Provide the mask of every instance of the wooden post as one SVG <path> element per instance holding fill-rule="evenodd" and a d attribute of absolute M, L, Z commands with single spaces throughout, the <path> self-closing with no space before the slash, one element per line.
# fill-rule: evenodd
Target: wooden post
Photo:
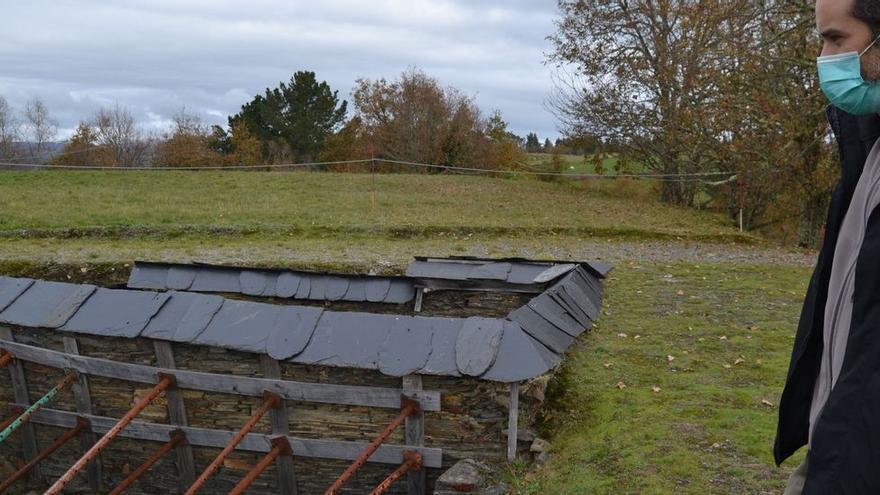
<path fill-rule="evenodd" d="M 279 454 L 275 459 L 280 494 L 287 495 L 296 495 L 297 489 L 292 455 L 288 452 Z M 281 400 L 280 406 L 270 411 L 270 419 L 273 435 L 286 437 L 289 433 L 288 414 L 285 400 Z M 261 353 L 260 358 L 261 370 L 266 378 L 281 379 L 281 371 L 279 362 L 267 355 Z"/>
<path fill-rule="evenodd" d="M 78 376 L 78 380 L 74 383 L 73 392 L 76 404 L 77 413 L 88 415 L 92 414 L 92 408 L 88 378 L 86 374 L 80 373 Z M 101 462 L 100 457 L 96 457 L 94 461 L 87 466 L 87 477 L 90 490 L 94 493 L 101 493 Z M 80 434 L 80 442 L 81 448 L 85 451 L 95 444 L 98 438 L 96 434 L 89 429 Z M 78 343 L 76 339 L 71 337 L 62 337 L 64 349 L 68 354 L 79 355 Z"/>
<path fill-rule="evenodd" d="M 15 360 L 12 364 L 8 365 L 10 372 L 14 394 L 15 402 L 26 407 L 31 403 L 24 371 L 21 361 Z M 36 437 L 33 424 L 27 423 L 20 428 L 25 459 L 32 459 L 36 457 L 39 452 L 36 441 Z M 14 341 L 14 336 L 10 327 L 0 326 L 0 338 L 5 340 Z M 42 477 L 39 466 L 35 466 L 29 473 L 29 479 L 33 481 L 40 481 Z"/>
<path fill-rule="evenodd" d="M 508 434 L 507 458 L 509 462 L 513 462 L 516 458 L 517 450 L 518 420 L 519 382 L 510 383 L 509 411 Z"/>
<path fill-rule="evenodd" d="M 425 287 L 418 287 L 416 290 L 415 300 L 414 307 L 414 312 L 421 312 L 422 309 L 423 299 L 425 292 Z"/>
<path fill-rule="evenodd" d="M 176 465 L 178 472 L 178 492 L 183 493 L 195 480 L 195 468 L 192 447 L 187 441 L 175 446 L 176 458 Z M 176 387 L 171 387 L 165 391 L 170 425 L 187 427 L 187 420 L 185 406 L 181 390 Z M 170 342 L 157 340 L 153 342 L 158 367 L 172 369 L 176 367 Z"/>
<path fill-rule="evenodd" d="M 414 414 L 408 417 L 405 421 L 405 444 L 408 446 L 424 446 L 424 411 L 419 411 L 418 414 Z M 426 469 L 423 467 L 417 471 L 409 471 L 407 477 L 408 495 L 426 495 Z M 403 377 L 403 393 L 407 394 L 414 391 L 422 390 L 423 387 L 421 375 L 408 375 Z M 417 294 L 422 294 L 421 289 Z"/>

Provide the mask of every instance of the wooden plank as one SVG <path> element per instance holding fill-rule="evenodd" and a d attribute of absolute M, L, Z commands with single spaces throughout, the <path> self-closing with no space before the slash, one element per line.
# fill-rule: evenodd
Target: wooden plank
<path fill-rule="evenodd" d="M 91 375 L 149 384 L 158 383 L 158 373 L 174 374 L 179 388 L 252 396 L 262 396 L 265 389 L 276 393 L 288 400 L 399 409 L 401 389 L 298 382 L 263 378 L 246 377 L 181 370 L 132 364 L 91 357 L 73 355 L 38 347 L 16 343 L 8 339 L 0 338 L 0 347 L 14 353 L 20 359 L 53 367 L 71 369 Z M 419 401 L 425 411 L 439 411 L 441 406 L 439 391 L 413 391 L 413 398 Z"/>
<path fill-rule="evenodd" d="M 168 441 L 172 432 L 178 429 L 183 430 L 192 445 L 219 448 L 224 447 L 236 432 L 192 427 L 180 427 L 172 425 L 134 421 L 127 426 L 118 436 L 129 438 L 162 442 Z M 293 450 L 297 456 L 344 460 L 355 460 L 369 444 L 364 442 L 311 439 L 288 436 Z M 413 450 L 422 454 L 424 466 L 431 468 L 442 468 L 442 449 L 434 448 L 388 444 L 384 444 L 368 459 L 368 463 L 385 464 L 399 466 L 403 461 L 403 450 Z M 31 421 L 35 423 L 68 428 L 75 426 L 78 413 L 51 409 L 43 409 L 36 414 Z M 249 433 L 236 449 L 253 452 L 266 453 L 272 448 L 271 441 L 274 435 L 269 434 Z M 81 415 L 91 422 L 91 430 L 98 434 L 104 434 L 116 424 L 119 419 L 90 415 Z M 15 404 L 23 408 L 24 404 Z"/>
<path fill-rule="evenodd" d="M 10 364 L 6 366 L 9 368 L 13 388 L 15 401 L 19 404 L 24 404 L 23 410 L 29 407 L 31 403 L 24 370 L 21 362 L 16 354 L 16 359 Z M 35 458 L 39 451 L 37 446 L 36 437 L 33 425 L 29 422 L 19 428 L 22 436 L 22 442 L 25 460 L 29 460 Z M 14 336 L 10 327 L 0 326 L 0 338 L 12 342 L 14 341 Z M 29 473 L 29 479 L 37 482 L 42 481 L 42 474 L 38 464 Z"/>
<path fill-rule="evenodd" d="M 275 461 L 280 493 L 284 495 L 296 495 L 297 491 L 293 459 L 292 455 L 279 455 Z M 270 411 L 270 418 L 272 429 L 272 434 L 276 436 L 289 436 L 288 412 L 286 401 L 282 401 L 279 407 Z M 281 370 L 279 362 L 267 355 L 264 354 L 260 356 L 260 363 L 262 372 L 267 378 L 274 379 L 281 379 Z"/>
<path fill-rule="evenodd" d="M 509 462 L 513 462 L 516 458 L 517 448 L 518 420 L 519 404 L 519 382 L 514 382 L 510 384 L 509 410 L 508 433 L 507 458 Z"/>
<path fill-rule="evenodd" d="M 405 421 L 405 444 L 413 446 L 424 446 L 425 423 L 424 412 L 420 412 L 419 414 L 407 417 Z M 424 467 L 418 471 L 410 471 L 407 476 L 407 491 L 408 495 L 426 495 L 427 491 L 426 486 L 426 470 Z M 419 375 L 409 375 L 402 377 L 404 393 L 408 395 L 411 393 L 422 389 L 422 377 Z"/>
<path fill-rule="evenodd" d="M 192 447 L 188 442 L 178 446 L 175 449 L 176 458 L 175 462 L 178 474 L 178 491 L 183 494 L 193 483 L 196 475 Z M 173 387 L 166 390 L 165 394 L 167 402 L 169 421 L 172 425 L 181 426 L 187 426 L 186 408 L 181 390 Z M 167 369 L 176 368 L 173 352 L 170 342 L 156 340 L 153 344 L 158 366 Z"/>
<path fill-rule="evenodd" d="M 422 308 L 423 300 L 425 293 L 426 289 L 424 287 L 416 288 L 416 293 L 414 305 L 414 312 L 421 312 Z"/>
<path fill-rule="evenodd" d="M 73 391 L 77 412 L 84 414 L 92 414 L 92 406 L 88 378 L 85 374 L 79 374 L 77 380 L 73 385 Z M 87 465 L 86 472 L 90 490 L 94 493 L 102 493 L 102 486 L 101 461 L 100 456 L 96 456 L 94 460 Z M 93 446 L 96 442 L 98 438 L 93 432 L 83 432 L 79 437 L 80 445 L 84 452 Z M 75 355 L 79 355 L 78 343 L 76 339 L 71 337 L 63 337 L 62 339 L 65 352 Z"/>

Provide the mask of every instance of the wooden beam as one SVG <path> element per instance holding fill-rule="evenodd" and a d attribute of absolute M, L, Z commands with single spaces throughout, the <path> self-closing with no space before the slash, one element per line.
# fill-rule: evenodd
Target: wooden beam
<path fill-rule="evenodd" d="M 31 403 L 23 366 L 20 360 L 17 359 L 7 366 L 10 373 L 13 389 L 15 401 L 20 404 L 26 404 L 23 410 L 30 406 Z M 38 455 L 39 451 L 36 440 L 33 424 L 29 422 L 20 427 L 24 455 L 24 459 L 33 459 Z M 14 343 L 14 336 L 10 327 L 0 326 L 0 338 Z M 29 473 L 29 479 L 33 481 L 42 481 L 42 475 L 39 466 L 35 466 Z"/>
<path fill-rule="evenodd" d="M 78 379 L 73 386 L 73 391 L 77 412 L 84 414 L 92 414 L 92 407 L 88 377 L 83 374 L 79 374 Z M 94 493 L 101 493 L 102 489 L 101 482 L 102 478 L 101 471 L 101 461 L 100 457 L 96 457 L 94 461 L 89 464 L 86 472 L 90 490 Z M 87 431 L 79 435 L 80 445 L 84 452 L 97 442 L 97 437 L 92 431 Z M 76 339 L 71 337 L 63 337 L 62 339 L 65 352 L 74 355 L 79 355 L 78 343 Z"/>
<path fill-rule="evenodd" d="M 299 382 L 190 371 L 140 365 L 90 357 L 73 355 L 38 347 L 22 344 L 0 337 L 0 348 L 8 350 L 19 359 L 58 368 L 75 370 L 86 374 L 149 384 L 159 383 L 158 373 L 174 375 L 178 388 L 261 397 L 266 390 L 277 394 L 288 400 L 399 409 L 401 389 Z M 440 393 L 436 391 L 419 391 L 412 393 L 412 398 L 418 401 L 424 410 L 440 411 Z"/>
<path fill-rule="evenodd" d="M 175 430 L 183 431 L 191 445 L 218 448 L 224 447 L 236 432 L 192 427 L 180 427 L 172 425 L 133 421 L 118 435 L 127 438 L 164 442 L 168 441 Z M 312 439 L 287 436 L 295 456 L 345 460 L 355 460 L 369 444 L 364 442 Z M 419 452 L 422 456 L 424 465 L 431 468 L 442 468 L 442 449 L 434 448 L 387 444 L 383 444 L 366 462 L 372 463 L 394 465 L 398 466 L 404 462 L 403 451 L 408 450 Z M 31 421 L 35 423 L 68 428 L 75 425 L 79 413 L 50 409 L 44 409 L 35 414 Z M 237 447 L 240 450 L 265 453 L 271 451 L 273 435 L 250 432 Z M 104 434 L 116 424 L 119 419 L 90 415 L 80 415 L 90 421 L 92 430 L 98 434 Z M 15 404 L 20 407 L 24 404 Z"/>
<path fill-rule="evenodd" d="M 279 492 L 283 495 L 296 495 L 297 491 L 295 474 L 292 455 L 288 454 L 279 454 L 275 459 L 275 463 L 278 478 Z M 288 412 L 286 401 L 281 401 L 280 406 L 270 411 L 270 418 L 273 436 L 289 436 Z M 266 378 L 281 380 L 281 369 L 278 361 L 265 354 L 260 354 L 260 360 L 261 370 Z"/>
<path fill-rule="evenodd" d="M 423 299 L 426 291 L 427 290 L 423 287 L 416 288 L 416 292 L 414 306 L 414 312 L 421 312 L 423 303 Z"/>
<path fill-rule="evenodd" d="M 195 467 L 192 448 L 188 442 L 183 442 L 175 447 L 176 463 L 178 475 L 178 492 L 183 493 L 195 481 Z M 173 425 L 182 427 L 187 426 L 186 410 L 182 392 L 179 388 L 173 387 L 164 391 L 167 403 L 169 422 Z M 173 352 L 170 342 L 155 340 L 154 348 L 157 364 L 164 369 L 176 369 Z"/>
<path fill-rule="evenodd" d="M 516 459 L 517 447 L 519 400 L 519 382 L 514 382 L 510 384 L 509 408 L 508 434 L 507 457 L 508 461 L 512 462 Z"/>
<path fill-rule="evenodd" d="M 424 446 L 425 423 L 423 410 L 418 413 L 407 417 L 405 421 L 405 444 L 413 446 Z M 427 491 L 426 486 L 426 469 L 423 467 L 416 471 L 409 471 L 407 475 L 407 490 L 408 495 L 426 495 Z M 402 378 L 404 394 L 409 394 L 422 389 L 422 377 L 419 375 L 407 375 Z"/>

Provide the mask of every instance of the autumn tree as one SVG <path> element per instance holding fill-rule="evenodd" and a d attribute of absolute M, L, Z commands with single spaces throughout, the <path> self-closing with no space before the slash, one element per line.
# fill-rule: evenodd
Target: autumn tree
<path fill-rule="evenodd" d="M 534 132 L 527 133 L 525 146 L 527 152 L 532 153 L 538 153 L 542 152 L 541 144 L 538 137 Z"/>
<path fill-rule="evenodd" d="M 185 107 L 174 115 L 172 128 L 157 145 L 153 162 L 159 166 L 176 167 L 194 167 L 217 166 L 221 165 L 221 155 L 211 148 L 211 134 L 208 128 L 196 114 L 188 113 Z"/>
<path fill-rule="evenodd" d="M 713 160 L 719 132 L 716 125 L 719 99 L 718 83 L 729 60 L 726 41 L 747 35 L 743 19 L 750 19 L 756 3 L 749 0 L 615 0 L 603 1 L 559 0 L 561 16 L 555 33 L 550 38 L 554 48 L 549 59 L 561 66 L 574 66 L 573 73 L 560 75 L 558 87 L 550 101 L 568 134 L 575 136 L 592 136 L 602 141 L 618 141 L 625 154 L 654 171 L 666 174 L 685 174 L 713 170 L 721 164 Z M 664 181 L 660 196 L 664 202 L 692 206 L 698 185 L 692 181 Z"/>
<path fill-rule="evenodd" d="M 49 162 L 53 165 L 66 166 L 107 166 L 109 160 L 108 159 L 107 149 L 98 145 L 98 135 L 91 123 L 85 122 L 80 122 L 73 136 L 67 142 L 60 153 Z"/>
<path fill-rule="evenodd" d="M 250 131 L 260 139 L 263 144 L 263 157 L 276 163 L 283 160 L 304 161 L 312 161 L 321 149 L 325 138 L 339 128 L 344 121 L 347 110 L 347 103 L 339 100 L 338 95 L 325 81 L 318 82 L 314 72 L 300 71 L 294 74 L 288 84 L 283 82 L 275 89 L 266 89 L 264 95 L 258 95 L 250 102 L 244 105 L 239 113 L 229 118 L 229 127 L 233 128 L 240 123 L 245 123 Z"/>
<path fill-rule="evenodd" d="M 258 137 L 250 130 L 245 122 L 241 121 L 234 124 L 228 131 L 219 126 L 213 126 L 208 146 L 222 157 L 222 163 L 234 166 L 250 166 L 263 164 L 262 152 L 263 146 Z"/>

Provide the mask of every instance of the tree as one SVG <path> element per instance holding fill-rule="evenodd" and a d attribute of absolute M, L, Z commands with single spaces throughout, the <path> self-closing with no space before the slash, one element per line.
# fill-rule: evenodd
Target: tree
<path fill-rule="evenodd" d="M 239 113 L 229 118 L 229 127 L 233 128 L 242 121 L 264 144 L 263 157 L 277 162 L 283 160 L 310 161 L 318 154 L 325 138 L 339 128 L 346 116 L 347 105 L 345 101 L 340 102 L 336 91 L 332 90 L 326 82 L 317 82 L 315 72 L 299 71 L 294 74 L 289 83 L 280 83 L 279 87 L 274 89 L 266 89 L 264 95 L 258 95 L 250 102 L 244 105 Z"/>
<path fill-rule="evenodd" d="M 550 153 L 553 151 L 554 147 L 549 138 L 546 138 L 543 146 L 543 150 L 541 150 L 545 153 Z"/>
<path fill-rule="evenodd" d="M 100 165 L 114 167 L 132 167 L 145 165 L 149 148 L 149 142 L 137 127 L 134 118 L 129 110 L 116 104 L 113 108 L 102 108 L 95 115 L 93 125 L 96 131 L 98 144 L 107 151 L 103 154 L 105 162 Z"/>
<path fill-rule="evenodd" d="M 652 170 L 668 174 L 703 172 L 719 165 L 712 160 L 720 131 L 717 127 L 718 83 L 731 60 L 726 41 L 748 37 L 751 19 L 758 4 L 749 0 L 689 0 L 685 1 L 619 0 L 594 2 L 559 0 L 562 20 L 557 22 L 557 32 L 549 38 L 554 46 L 549 59 L 561 66 L 571 64 L 576 68 L 573 76 L 561 75 L 551 104 L 570 136 L 593 136 L 603 140 L 618 140 L 626 154 Z M 692 205 L 698 187 L 694 181 L 664 181 L 660 196 L 664 202 L 682 205 Z"/>
<path fill-rule="evenodd" d="M 49 158 L 47 155 L 51 150 L 50 145 L 57 133 L 57 122 L 51 118 L 48 108 L 40 98 L 34 98 L 27 102 L 24 113 L 24 124 L 25 136 L 28 142 L 28 149 L 29 157 L 37 161 L 45 160 Z"/>
<path fill-rule="evenodd" d="M 198 116 L 187 112 L 184 106 L 173 118 L 174 124 L 171 132 L 165 136 L 164 140 L 157 144 L 154 159 L 154 163 L 160 166 L 177 167 L 193 167 L 216 166 L 221 165 L 221 155 L 211 148 L 211 134 Z"/>
<path fill-rule="evenodd" d="M 65 145 L 62 150 L 50 163 L 54 165 L 67 166 L 106 166 L 108 161 L 107 156 L 106 149 L 98 146 L 98 136 L 91 124 L 84 122 L 80 122 L 74 134 Z"/>
<path fill-rule="evenodd" d="M 0 95 L 0 160 L 14 160 L 18 154 L 18 150 L 16 144 L 20 137 L 20 125 L 13 110 L 6 100 Z"/>
<path fill-rule="evenodd" d="M 538 153 L 542 152 L 541 145 L 537 135 L 533 132 L 529 132 L 526 137 L 526 151 L 530 153 Z"/>

